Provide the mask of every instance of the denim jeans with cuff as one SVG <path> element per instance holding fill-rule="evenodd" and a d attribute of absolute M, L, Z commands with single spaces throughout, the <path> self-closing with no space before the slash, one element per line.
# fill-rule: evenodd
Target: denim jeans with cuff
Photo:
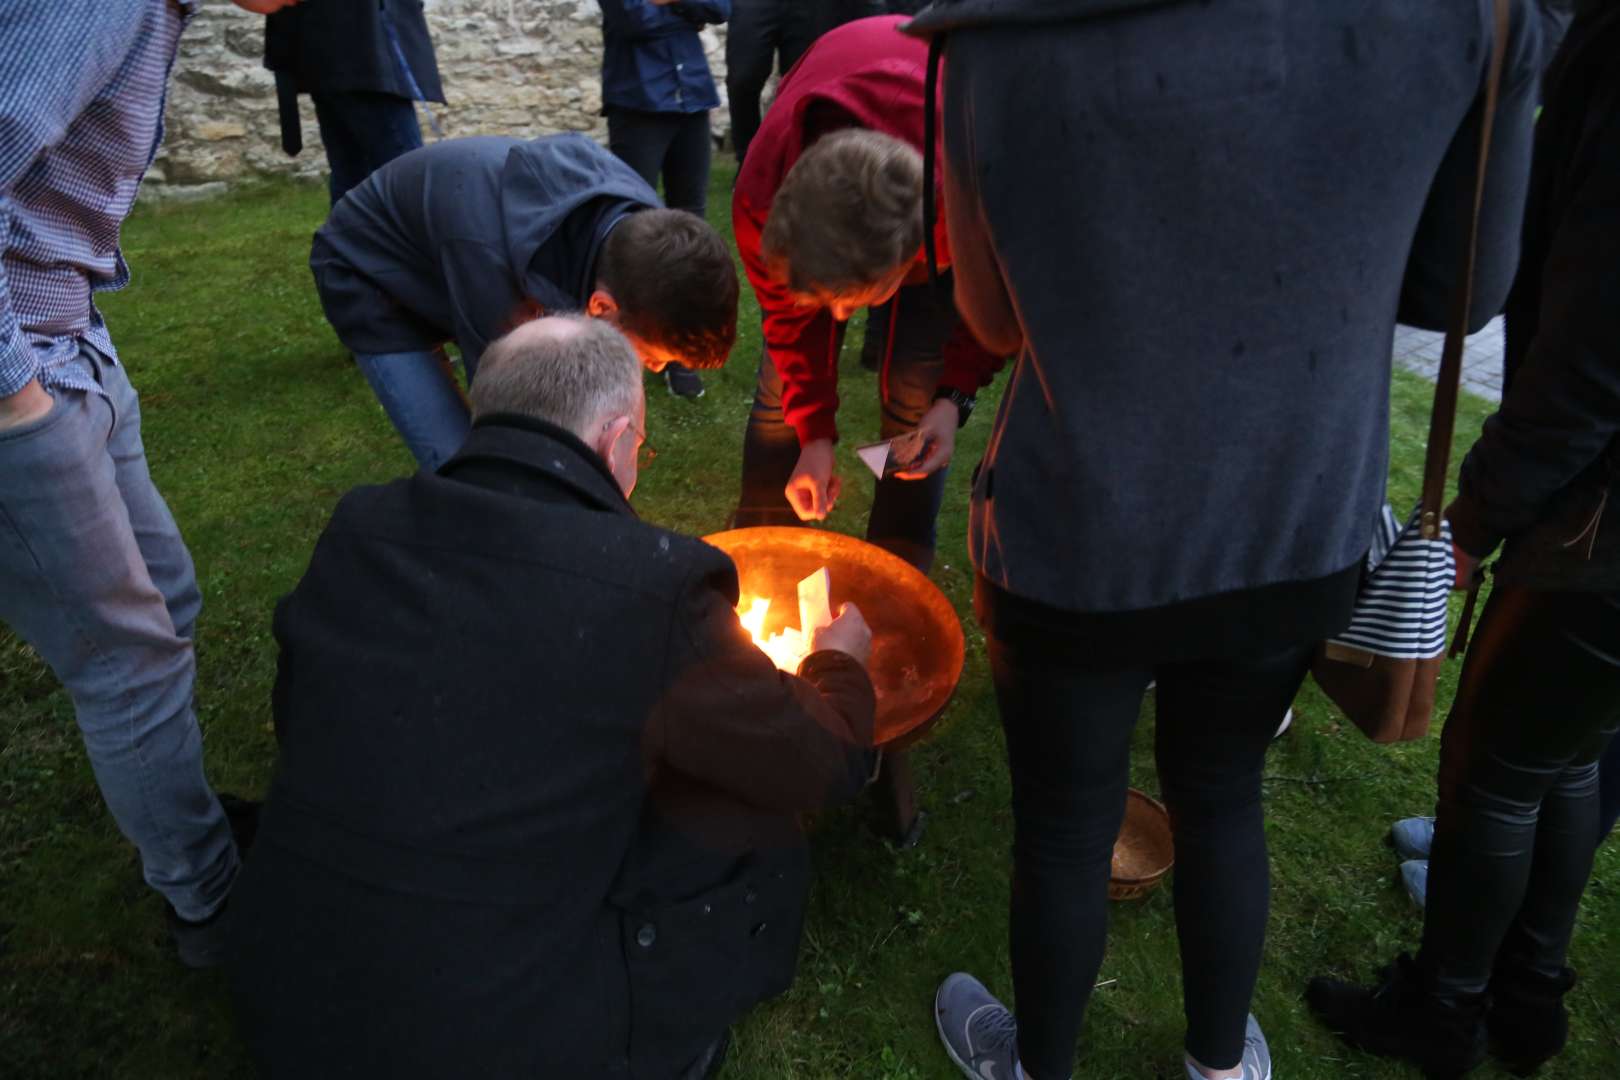
<path fill-rule="evenodd" d="M 138 848 L 146 882 L 167 898 L 182 919 L 206 919 L 223 905 L 240 864 L 225 814 L 204 776 L 201 733 L 193 709 L 195 665 L 192 637 L 201 602 L 192 562 L 172 515 L 149 475 L 142 438 L 138 400 L 123 367 L 84 343 L 76 363 L 94 378 L 101 392 L 56 388 L 50 412 L 35 422 L 0 432 L 0 620 L 34 648 L 67 689 L 100 790 L 121 832 Z"/>

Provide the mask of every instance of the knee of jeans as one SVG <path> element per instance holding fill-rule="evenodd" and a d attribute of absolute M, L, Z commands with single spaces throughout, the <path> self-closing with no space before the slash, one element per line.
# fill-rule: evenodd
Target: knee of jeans
<path fill-rule="evenodd" d="M 1563 770 L 1546 797 L 1570 800 L 1596 798 L 1601 790 L 1600 771 L 1597 762 L 1573 767 Z"/>
<path fill-rule="evenodd" d="M 1124 814 L 1123 799 L 1117 805 L 1101 791 L 1037 792 L 1026 779 L 1014 796 L 1015 823 L 1013 848 L 1015 857 L 1021 869 L 1039 874 L 1061 873 L 1110 862 Z"/>
<path fill-rule="evenodd" d="M 1535 829 L 1544 791 L 1514 793 L 1476 782 L 1464 782 L 1457 785 L 1453 800 L 1442 800 L 1440 816 L 1437 820 L 1437 832 L 1445 832 L 1467 827 L 1470 822 L 1516 830 Z"/>

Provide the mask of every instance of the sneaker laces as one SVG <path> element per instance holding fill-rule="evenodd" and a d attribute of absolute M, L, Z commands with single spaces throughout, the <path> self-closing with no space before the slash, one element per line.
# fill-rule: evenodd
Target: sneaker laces
<path fill-rule="evenodd" d="M 970 1021 L 969 1033 L 975 1047 L 980 1053 L 1002 1049 L 1016 1043 L 1017 1025 L 1016 1019 L 1010 1009 L 998 1004 L 982 1007 Z"/>

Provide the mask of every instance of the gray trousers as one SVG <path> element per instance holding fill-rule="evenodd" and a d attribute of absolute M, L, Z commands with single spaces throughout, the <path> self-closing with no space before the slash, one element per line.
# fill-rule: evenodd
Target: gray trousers
<path fill-rule="evenodd" d="M 204 777 L 201 734 L 193 711 L 195 665 L 191 634 L 202 603 L 190 557 L 168 508 L 150 478 L 140 432 L 139 400 L 122 367 L 85 344 L 76 363 L 93 375 L 103 392 L 56 389 L 52 410 L 32 424 L 0 432 L 0 619 L 38 652 L 68 690 L 99 787 L 120 830 L 139 850 L 145 878 L 187 920 L 205 919 L 222 905 L 238 868 L 238 856 L 223 810 Z"/>

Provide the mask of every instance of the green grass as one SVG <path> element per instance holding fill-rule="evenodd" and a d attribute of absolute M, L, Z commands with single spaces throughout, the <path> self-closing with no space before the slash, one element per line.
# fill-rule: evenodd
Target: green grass
<path fill-rule="evenodd" d="M 198 634 L 198 704 L 210 776 L 218 788 L 262 795 L 276 758 L 267 722 L 275 656 L 269 630 L 272 603 L 295 583 L 335 499 L 350 486 L 400 475 L 411 463 L 362 380 L 323 322 L 305 265 L 310 234 L 325 213 L 322 190 L 280 184 L 250 189 L 214 203 L 139 212 L 125 233 L 135 284 L 103 305 L 143 399 L 149 460 L 193 550 L 206 603 Z M 1001 741 L 978 632 L 971 619 L 964 535 L 967 465 L 981 454 L 993 400 L 963 435 L 945 509 L 936 579 L 961 610 L 971 649 L 960 692 L 934 737 L 915 753 L 920 792 L 932 818 L 921 848 L 897 853 L 867 831 L 860 806 L 828 815 L 815 829 L 816 880 L 796 987 L 742 1024 L 727 1077 L 916 1080 L 954 1076 L 937 1046 L 929 1008 L 937 980 L 963 967 L 1010 993 L 1005 941 L 1010 815 Z M 0 1077 L 216 1078 L 248 1075 L 217 974 L 181 970 L 164 938 L 161 901 L 141 884 L 134 858 L 102 807 L 64 692 L 24 645 L 0 631 Z M 1363 974 L 1418 938 L 1420 920 L 1394 882 L 1395 858 L 1381 841 L 1390 819 L 1432 806 L 1437 741 L 1389 749 L 1372 747 L 1307 686 L 1294 733 L 1272 751 L 1267 786 L 1275 900 L 1256 1010 L 1269 1032 L 1280 1078 L 1400 1077 L 1407 1070 L 1347 1051 L 1308 1018 L 1299 995 L 1308 976 L 1324 972 Z M 1166 891 L 1115 910 L 1103 978 L 1117 981 L 1094 996 L 1077 1077 L 1177 1077 L 1182 1020 L 1171 898 Z M 698 404 L 650 393 L 649 432 L 661 451 L 635 499 L 648 519 L 699 534 L 721 527 L 735 497 L 741 438 L 757 360 L 757 312 L 746 299 L 738 354 Z M 1551 1076 L 1594 1078 L 1620 1074 L 1620 844 L 1602 853 L 1583 907 L 1573 960 L 1584 980 L 1573 996 L 1574 1042 Z M 1396 376 L 1393 486 L 1399 506 L 1414 499 L 1427 415 L 1427 384 Z M 877 432 L 874 386 L 850 356 L 844 368 L 846 448 Z M 831 525 L 854 532 L 862 523 L 861 470 L 845 459 L 852 490 Z M 1150 713 L 1138 732 L 1134 783 L 1154 793 Z M 1487 408 L 1469 399 L 1458 427 L 1459 452 L 1475 435 Z M 728 176 L 715 176 L 712 217 L 723 223 Z M 1454 665 L 1442 685 L 1442 709 L 1455 687 Z"/>

